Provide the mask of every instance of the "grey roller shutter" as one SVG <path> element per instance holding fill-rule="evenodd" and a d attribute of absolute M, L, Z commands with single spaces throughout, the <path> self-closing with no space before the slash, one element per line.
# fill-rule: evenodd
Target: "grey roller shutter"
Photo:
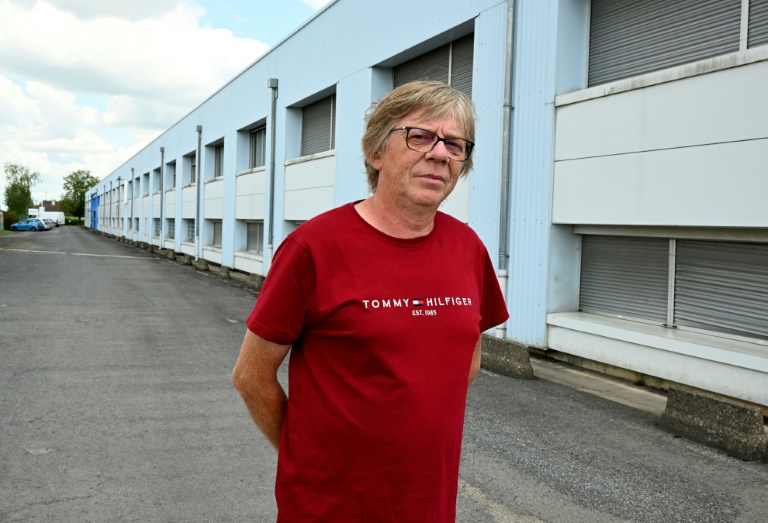
<path fill-rule="evenodd" d="M 457 40 L 452 43 L 451 85 L 466 94 L 471 98 L 472 94 L 472 79 L 474 40 L 474 34 L 468 36 Z"/>
<path fill-rule="evenodd" d="M 741 0 L 592 0 L 591 16 L 588 84 L 592 86 L 657 70 L 737 51 L 739 47 L 741 12 Z"/>
<path fill-rule="evenodd" d="M 426 80 L 439 81 L 448 83 L 449 79 L 449 65 L 450 45 L 446 45 L 419 56 L 394 68 L 394 87 L 398 87 L 412 81 L 419 80 Z"/>
<path fill-rule="evenodd" d="M 667 313 L 668 289 L 669 241 L 665 239 L 629 238 L 602 236 L 582 236 L 582 256 L 580 298 L 579 307 L 581 311 L 609 315 L 650 320 L 661 324 L 666 323 Z"/>
<path fill-rule="evenodd" d="M 757 46 L 768 44 L 768 0 L 750 0 L 749 17 L 748 47 L 751 48 Z"/>
<path fill-rule="evenodd" d="M 732 333 L 753 337 L 768 339 L 768 245 L 719 242 L 685 241 L 678 240 L 675 300 L 675 324 L 726 333 Z"/>
<path fill-rule="evenodd" d="M 302 123 L 302 150 L 301 155 L 305 156 L 331 150 L 335 145 L 334 129 L 335 117 L 335 95 L 328 97 L 313 103 L 303 108 Z"/>

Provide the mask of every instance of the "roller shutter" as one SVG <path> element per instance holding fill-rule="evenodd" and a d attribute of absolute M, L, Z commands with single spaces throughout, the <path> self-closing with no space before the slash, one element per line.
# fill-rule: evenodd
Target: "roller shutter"
<path fill-rule="evenodd" d="M 678 240 L 675 303 L 675 325 L 692 327 L 759 338 L 768 339 L 768 245 L 739 243 L 688 241 Z"/>
<path fill-rule="evenodd" d="M 591 6 L 590 46 L 589 55 L 589 85 L 591 86 L 720 55 L 739 50 L 741 11 L 741 0 L 593 0 Z"/>
<path fill-rule="evenodd" d="M 419 56 L 394 68 L 394 87 L 398 87 L 412 81 L 419 80 L 426 80 L 439 81 L 448 83 L 449 77 L 449 67 L 450 45 L 446 45 Z"/>
<path fill-rule="evenodd" d="M 472 94 L 472 76 L 474 43 L 474 35 L 470 35 L 453 42 L 452 47 L 451 85 L 466 94 L 471 98 Z"/>
<path fill-rule="evenodd" d="M 428 80 L 445 82 L 455 87 L 471 97 L 472 93 L 472 80 L 474 41 L 474 35 L 470 34 L 451 43 L 419 56 L 394 68 L 394 88 L 414 80 Z"/>
<path fill-rule="evenodd" d="M 301 155 L 305 156 L 330 150 L 335 147 L 335 95 L 328 97 L 313 103 L 303 108 L 302 119 L 302 150 Z"/>
<path fill-rule="evenodd" d="M 750 0 L 749 17 L 748 48 L 758 46 L 768 44 L 768 0 Z"/>
<path fill-rule="evenodd" d="M 668 288 L 669 244 L 668 239 L 627 238 L 604 236 L 583 236 L 580 296 L 579 309 L 586 312 L 650 320 L 662 324 L 666 323 L 667 314 Z"/>

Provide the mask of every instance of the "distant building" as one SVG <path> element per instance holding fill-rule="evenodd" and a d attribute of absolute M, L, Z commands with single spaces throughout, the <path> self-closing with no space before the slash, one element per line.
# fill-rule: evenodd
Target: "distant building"
<path fill-rule="evenodd" d="M 62 212 L 58 201 L 54 200 L 49 201 L 45 199 L 42 203 L 42 207 L 43 207 L 45 212 Z"/>

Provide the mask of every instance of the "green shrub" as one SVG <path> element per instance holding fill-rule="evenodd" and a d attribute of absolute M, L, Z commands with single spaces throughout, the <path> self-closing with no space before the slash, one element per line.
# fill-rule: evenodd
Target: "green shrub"
<path fill-rule="evenodd" d="M 6 230 L 10 230 L 10 226 L 18 222 L 19 218 L 18 213 L 14 211 L 6 211 L 4 214 L 4 227 Z"/>

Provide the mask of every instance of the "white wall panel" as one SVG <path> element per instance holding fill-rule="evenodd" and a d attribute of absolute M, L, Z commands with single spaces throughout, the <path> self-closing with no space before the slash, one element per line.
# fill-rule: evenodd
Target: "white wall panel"
<path fill-rule="evenodd" d="M 258 171 L 239 175 L 236 178 L 236 207 L 235 218 L 241 220 L 263 220 L 265 216 L 266 202 L 266 173 L 263 169 Z"/>
<path fill-rule="evenodd" d="M 165 202 L 164 217 L 170 219 L 174 219 L 176 215 L 176 190 L 170 190 L 165 192 Z"/>
<path fill-rule="evenodd" d="M 334 207 L 334 182 L 336 170 L 336 158 L 334 153 L 306 161 L 288 162 L 285 168 L 285 209 L 284 220 L 303 221 L 311 218 Z"/>
<path fill-rule="evenodd" d="M 161 197 L 162 199 L 161 193 L 157 192 L 152 195 L 152 216 L 155 218 L 159 218 L 161 214 L 160 212 L 161 208 Z"/>
<path fill-rule="evenodd" d="M 557 109 L 556 150 L 556 161 L 673 148 L 768 137 L 768 60 L 658 85 L 562 106 Z"/>
<path fill-rule="evenodd" d="M 768 227 L 768 205 L 764 204 L 768 190 L 768 178 L 765 174 L 765 167 L 768 163 L 768 139 L 718 144 L 557 162 L 555 166 L 555 180 L 553 202 L 553 219 L 554 223 L 575 224 L 727 227 Z"/>
<path fill-rule="evenodd" d="M 335 178 L 336 161 L 335 154 L 319 156 L 315 159 L 303 161 L 287 162 L 285 169 L 285 190 L 288 191 L 333 186 Z"/>
<path fill-rule="evenodd" d="M 188 186 L 183 188 L 182 189 L 182 207 L 181 218 L 186 219 L 195 219 L 197 202 L 196 186 Z"/>
<path fill-rule="evenodd" d="M 239 253 L 235 253 L 234 258 L 234 268 L 248 273 L 257 274 L 263 274 L 264 268 L 264 264 L 262 260 L 254 256 L 246 255 Z"/>
<path fill-rule="evenodd" d="M 205 203 L 204 208 L 204 215 L 205 219 L 221 219 L 223 214 L 223 195 L 225 182 L 222 178 L 205 182 L 205 190 L 204 199 Z"/>

